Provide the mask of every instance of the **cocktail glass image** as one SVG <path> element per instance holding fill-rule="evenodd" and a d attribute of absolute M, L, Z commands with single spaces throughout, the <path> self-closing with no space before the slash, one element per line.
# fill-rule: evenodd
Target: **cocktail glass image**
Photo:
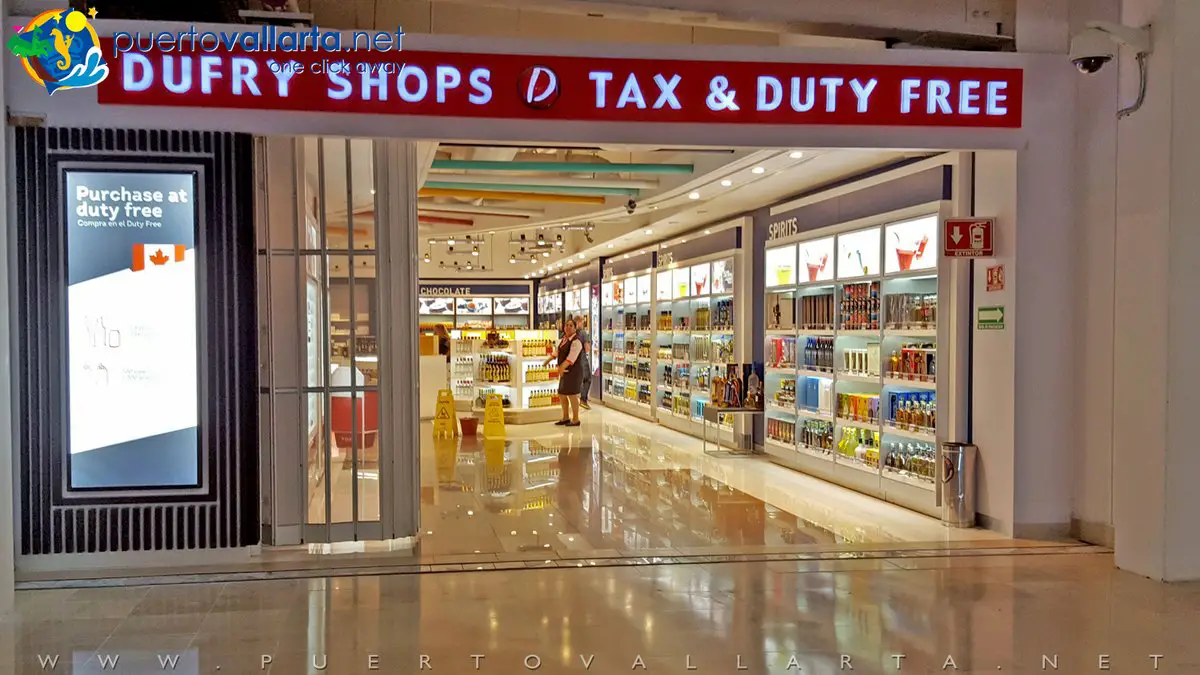
<path fill-rule="evenodd" d="M 915 247 L 911 248 L 903 248 L 899 234 L 895 233 L 897 241 L 896 253 L 900 271 L 906 271 L 910 270 L 914 260 L 918 260 L 922 258 L 928 242 L 928 236 L 923 236 L 920 241 L 915 243 Z"/>
<path fill-rule="evenodd" d="M 818 280 L 818 276 L 826 267 L 828 260 L 828 255 L 822 255 L 819 261 L 815 262 L 807 257 L 808 255 L 806 251 L 806 264 L 808 272 L 808 279 L 810 282 Z"/>

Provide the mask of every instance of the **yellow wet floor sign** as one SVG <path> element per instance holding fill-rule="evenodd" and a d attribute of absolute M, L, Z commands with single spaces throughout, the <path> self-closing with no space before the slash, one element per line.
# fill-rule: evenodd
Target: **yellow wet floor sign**
<path fill-rule="evenodd" d="M 502 438 L 505 434 L 505 429 L 503 405 L 501 396 L 497 394 L 488 394 L 485 404 L 483 434 L 487 438 Z"/>
<path fill-rule="evenodd" d="M 438 392 L 433 429 L 434 438 L 453 438 L 459 436 L 455 417 L 455 404 L 452 391 L 448 389 L 443 389 Z"/>

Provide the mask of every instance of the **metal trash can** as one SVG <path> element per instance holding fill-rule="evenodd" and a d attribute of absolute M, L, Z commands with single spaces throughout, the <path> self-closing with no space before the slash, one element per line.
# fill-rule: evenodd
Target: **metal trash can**
<path fill-rule="evenodd" d="M 976 526 L 976 467 L 977 449 L 975 445 L 953 442 L 947 442 L 940 445 L 939 478 L 941 493 L 941 512 L 943 524 L 948 527 L 969 528 Z"/>

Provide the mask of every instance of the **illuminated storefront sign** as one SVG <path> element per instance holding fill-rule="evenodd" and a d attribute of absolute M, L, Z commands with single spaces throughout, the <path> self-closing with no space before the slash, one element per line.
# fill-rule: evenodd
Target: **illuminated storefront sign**
<path fill-rule="evenodd" d="M 525 119 L 650 122 L 971 127 L 1016 128 L 1022 126 L 1022 71 L 1015 69 L 920 66 L 677 61 L 404 51 L 397 52 L 347 52 L 341 61 L 317 52 L 194 53 L 122 53 L 112 65 L 114 74 L 100 86 L 99 101 L 105 104 L 208 107 Z"/>
<path fill-rule="evenodd" d="M 117 171 L 82 168 L 65 170 L 64 189 L 68 287 L 67 294 L 69 401 L 68 471 L 71 490 L 108 490 L 197 487 L 200 483 L 197 344 L 196 174 L 190 171 L 161 172 Z"/>

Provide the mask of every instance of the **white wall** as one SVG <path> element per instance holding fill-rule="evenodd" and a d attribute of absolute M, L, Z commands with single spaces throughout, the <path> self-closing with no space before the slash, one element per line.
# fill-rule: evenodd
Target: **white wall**
<path fill-rule="evenodd" d="M 1152 25 L 1154 50 L 1149 60 L 1146 104 L 1130 117 L 1117 121 L 1116 110 L 1136 99 L 1138 75 L 1133 55 L 1128 53 L 1096 76 L 1079 78 L 1076 148 L 1078 260 L 1075 278 L 1080 339 L 1076 352 L 1077 436 L 1073 511 L 1080 534 L 1091 541 L 1114 542 L 1117 566 L 1158 580 L 1200 579 L 1200 537 L 1196 537 L 1195 514 L 1200 511 L 1200 493 L 1193 484 L 1200 471 L 1200 456 L 1192 429 L 1200 401 L 1195 384 L 1200 376 L 1200 357 L 1195 348 L 1200 318 L 1195 292 L 1200 285 L 1200 268 L 1193 259 L 1200 246 L 1200 190 L 1200 128 L 1195 122 L 1195 109 L 1200 103 L 1200 73 L 1194 66 L 1200 58 L 1200 5 L 1190 0 L 1086 0 L 1073 7 L 1072 21 L 1078 28 L 1084 20 L 1117 20 L 1132 26 Z"/>
<path fill-rule="evenodd" d="M 1076 413 L 1075 478 L 1073 494 L 1074 533 L 1088 541 L 1109 545 L 1113 543 L 1112 485 L 1114 388 L 1115 272 L 1117 268 L 1116 205 L 1118 71 L 1129 64 L 1121 63 L 1090 76 L 1076 77 L 1077 110 L 1075 135 L 1077 208 L 1075 217 L 1079 235 L 1076 292 L 1080 314 L 1080 339 L 1075 350 L 1076 390 L 1079 404 Z M 1118 21 L 1120 0 L 1079 0 L 1072 8 L 1071 24 L 1073 31 L 1081 30 L 1088 20 Z"/>

